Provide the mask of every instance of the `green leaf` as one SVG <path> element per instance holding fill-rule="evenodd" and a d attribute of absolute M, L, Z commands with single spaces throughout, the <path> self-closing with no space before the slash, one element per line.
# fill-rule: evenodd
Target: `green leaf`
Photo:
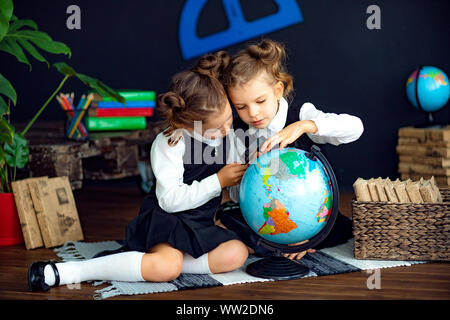
<path fill-rule="evenodd" d="M 9 27 L 9 22 L 11 18 L 13 10 L 13 5 L 12 0 L 0 0 L 0 41 L 4 38 L 8 31 Z"/>
<path fill-rule="evenodd" d="M 39 53 L 35 47 L 26 40 L 24 39 L 23 39 L 18 40 L 18 41 L 26 51 L 36 59 L 39 61 L 47 63 L 47 66 L 50 67 L 50 65 L 48 61 Z"/>
<path fill-rule="evenodd" d="M 4 118 L 0 117 L 0 142 L 8 143 L 12 143 L 13 138 L 14 134 L 14 130 Z"/>
<path fill-rule="evenodd" d="M 13 4 L 12 0 L 0 0 L 0 15 L 4 16 L 8 21 L 11 20 L 12 15 L 13 11 Z"/>
<path fill-rule="evenodd" d="M 8 31 L 10 33 L 12 33 L 20 29 L 21 27 L 26 26 L 30 27 L 37 31 L 38 29 L 38 27 L 36 23 L 32 20 L 24 19 L 20 19 L 22 20 L 16 20 L 10 24 Z"/>
<path fill-rule="evenodd" d="M 65 75 L 74 76 L 81 80 L 84 84 L 97 91 L 100 95 L 105 96 L 109 96 L 114 98 L 123 103 L 125 103 L 125 99 L 115 90 L 111 88 L 99 80 L 83 74 L 78 73 L 70 66 L 63 62 L 55 63 L 53 65 L 57 70 Z"/>
<path fill-rule="evenodd" d="M 5 162 L 5 158 L 3 149 L 0 145 L 0 168 L 4 166 Z M 1 180 L 1 176 L 0 178 Z"/>
<path fill-rule="evenodd" d="M 0 116 L 5 115 L 3 114 L 8 114 L 10 112 L 10 108 L 9 107 L 3 98 L 0 95 Z"/>
<path fill-rule="evenodd" d="M 76 73 L 74 69 L 70 66 L 63 62 L 57 62 L 59 63 L 54 63 L 53 66 L 61 73 L 65 75 L 74 76 L 76 76 Z"/>
<path fill-rule="evenodd" d="M 28 163 L 29 153 L 28 143 L 25 137 L 20 133 L 15 133 L 13 137 L 13 141 L 9 144 L 5 144 L 4 148 L 5 154 L 5 158 L 7 163 L 10 167 L 23 168 Z"/>
<path fill-rule="evenodd" d="M 23 39 L 28 40 L 32 42 L 41 49 L 51 53 L 58 54 L 63 54 L 68 55 L 69 59 L 71 56 L 71 51 L 68 46 L 61 42 L 53 41 L 49 35 L 41 31 L 29 30 L 20 30 L 13 33 L 8 33 L 7 38 Z"/>
<path fill-rule="evenodd" d="M 9 26 L 9 21 L 2 15 L 0 15 L 0 42 L 4 38 L 7 33 Z"/>
<path fill-rule="evenodd" d="M 11 99 L 14 105 L 16 105 L 17 97 L 17 95 L 13 87 L 9 81 L 0 73 L 0 94 L 2 94 Z"/>
<path fill-rule="evenodd" d="M 7 38 L 1 42 L 0 43 L 0 50 L 11 54 L 15 56 L 18 60 L 20 62 L 24 63 L 28 65 L 31 72 L 32 67 L 30 63 L 22 49 L 17 43 L 14 39 Z"/>

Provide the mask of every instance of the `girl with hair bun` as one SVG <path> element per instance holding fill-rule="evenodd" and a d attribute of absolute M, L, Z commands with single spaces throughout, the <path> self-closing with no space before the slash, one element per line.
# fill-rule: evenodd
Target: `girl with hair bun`
<path fill-rule="evenodd" d="M 280 149 L 289 146 L 309 151 L 312 145 L 329 143 L 335 145 L 352 142 L 358 139 L 364 131 L 362 122 L 358 117 L 346 114 L 326 113 L 317 109 L 312 103 L 306 102 L 301 106 L 289 104 L 293 89 L 293 78 L 287 72 L 284 64 L 286 56 L 283 45 L 271 40 L 264 40 L 257 44 L 252 44 L 233 56 L 223 74 L 221 80 L 235 109 L 239 116 L 233 124 L 235 130 L 241 129 L 250 135 L 250 144 L 255 144 L 248 146 L 244 163 L 253 159 L 261 153 L 266 152 L 278 145 Z M 246 224 L 239 210 L 221 215 L 220 220 L 226 227 L 237 232 L 248 246 L 261 255 L 271 254 L 257 244 L 259 237 Z M 319 247 L 327 247 L 342 243 L 349 239 L 352 235 L 352 222 L 346 217 L 339 213 L 335 226 L 328 237 Z M 305 252 L 284 255 L 292 259 L 302 258 Z M 238 196 L 231 194 L 233 201 L 238 202 Z"/>
<path fill-rule="evenodd" d="M 28 277 L 29 286 L 32 291 L 47 290 L 52 286 L 75 283 L 91 280 L 143 281 L 153 281 L 157 282 L 174 280 L 182 273 L 218 273 L 231 271 L 242 266 L 248 255 L 248 250 L 233 231 L 215 225 L 215 214 L 221 205 L 228 197 L 224 189 L 238 184 L 248 165 L 233 162 L 229 152 L 233 150 L 228 133 L 232 124 L 232 110 L 223 87 L 217 78 L 229 61 L 229 56 L 224 52 L 204 56 L 193 69 L 178 73 L 173 78 L 168 92 L 158 96 L 156 110 L 165 121 L 167 126 L 154 140 L 150 153 L 152 169 L 157 180 L 151 191 L 144 199 L 138 216 L 127 225 L 125 245 L 121 249 L 104 252 L 89 260 L 59 263 L 35 261 L 29 268 Z"/>

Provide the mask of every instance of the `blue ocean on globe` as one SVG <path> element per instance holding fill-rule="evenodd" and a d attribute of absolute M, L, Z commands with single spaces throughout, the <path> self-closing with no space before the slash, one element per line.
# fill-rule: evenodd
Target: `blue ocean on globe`
<path fill-rule="evenodd" d="M 418 74 L 418 68 L 413 72 L 408 79 L 406 85 L 406 92 L 409 100 L 415 108 L 418 108 L 417 98 L 418 98 L 421 106 L 424 111 L 431 112 L 437 111 L 446 105 L 450 97 L 450 84 L 447 76 L 441 69 L 431 66 L 425 66 L 420 69 L 420 74 Z M 416 82 L 418 78 L 417 91 L 417 97 L 416 94 Z"/>
<path fill-rule="evenodd" d="M 313 160 L 308 158 L 305 151 L 293 148 L 287 148 L 280 150 L 273 150 L 262 155 L 251 164 L 244 175 L 240 187 L 240 204 L 243 215 L 248 225 L 257 233 L 265 239 L 280 244 L 292 244 L 310 239 L 316 235 L 323 229 L 331 214 L 333 199 L 333 195 L 330 178 L 323 164 L 318 160 Z"/>

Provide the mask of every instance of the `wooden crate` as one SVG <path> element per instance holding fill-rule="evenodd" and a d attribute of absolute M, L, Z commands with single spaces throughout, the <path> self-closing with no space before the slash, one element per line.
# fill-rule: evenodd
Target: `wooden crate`
<path fill-rule="evenodd" d="M 89 141 L 81 142 L 76 142 L 65 139 L 63 130 L 59 127 L 55 128 L 51 125 L 46 124 L 38 126 L 26 135 L 30 142 L 29 176 L 34 177 L 46 176 L 51 177 L 68 176 L 72 189 L 81 189 L 83 179 L 102 180 L 116 179 L 139 175 L 138 161 L 148 161 L 151 144 L 156 136 L 162 129 L 162 123 L 155 122 L 145 130 L 118 132 L 109 132 L 92 134 Z"/>

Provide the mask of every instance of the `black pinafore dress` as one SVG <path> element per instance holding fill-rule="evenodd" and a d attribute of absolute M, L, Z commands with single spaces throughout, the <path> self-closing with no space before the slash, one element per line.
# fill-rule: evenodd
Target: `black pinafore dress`
<path fill-rule="evenodd" d="M 247 224 L 238 206 L 233 206 L 233 209 L 218 212 L 217 216 L 227 228 L 236 232 L 244 243 L 255 250 L 255 254 L 259 256 L 269 256 L 273 255 L 273 251 L 269 250 L 262 246 L 258 245 L 258 241 L 261 237 L 252 230 Z M 339 212 L 338 216 L 334 225 L 326 239 L 314 249 L 319 249 L 334 246 L 343 243 L 352 237 L 352 224 L 351 220 L 343 215 Z M 310 151 L 312 147 L 315 143 L 309 138 L 307 134 L 303 134 L 295 141 L 286 147 L 292 147 L 306 151 Z M 300 107 L 290 105 L 288 110 L 285 127 L 300 120 L 299 117 Z M 244 122 L 238 117 L 233 120 L 233 126 L 235 130 L 240 129 L 245 131 L 249 129 L 249 125 Z M 249 162 L 249 141 L 242 141 L 246 148 L 245 161 Z M 321 145 L 321 151 L 326 156 L 323 150 L 323 145 Z"/>
<path fill-rule="evenodd" d="M 224 229 L 215 225 L 214 220 L 215 214 L 221 203 L 222 194 L 210 200 L 204 204 L 194 209 L 171 213 L 166 212 L 159 206 L 154 185 L 143 201 L 138 216 L 127 225 L 126 232 L 126 244 L 127 250 L 146 252 L 159 243 L 168 243 L 173 247 L 191 255 L 196 258 L 212 250 L 222 243 L 234 239 L 240 239 L 233 231 Z M 226 138 L 223 139 L 221 145 L 217 147 L 217 155 L 214 147 L 199 141 L 185 134 L 183 138 L 191 140 L 186 142 L 186 148 L 190 148 L 190 152 L 185 152 L 183 182 L 189 185 L 194 181 L 199 181 L 218 172 L 226 164 Z M 208 165 L 203 158 L 193 152 L 199 153 L 198 144 L 201 144 L 202 155 L 209 154 Z M 201 157 L 201 163 L 194 163 L 195 157 L 198 161 Z M 193 148 L 197 142 L 197 148 Z"/>

